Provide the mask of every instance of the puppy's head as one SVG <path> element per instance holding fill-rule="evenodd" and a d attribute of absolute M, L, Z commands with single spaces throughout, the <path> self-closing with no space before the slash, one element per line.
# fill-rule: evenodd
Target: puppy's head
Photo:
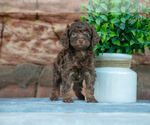
<path fill-rule="evenodd" d="M 67 48 L 70 46 L 72 46 L 74 49 L 79 50 L 85 50 L 90 47 L 94 47 L 98 43 L 100 39 L 98 35 L 95 31 L 94 27 L 91 27 L 88 23 L 81 21 L 80 22 L 76 22 L 71 25 L 72 26 L 67 26 L 65 33 L 61 36 L 61 40 L 64 47 Z"/>

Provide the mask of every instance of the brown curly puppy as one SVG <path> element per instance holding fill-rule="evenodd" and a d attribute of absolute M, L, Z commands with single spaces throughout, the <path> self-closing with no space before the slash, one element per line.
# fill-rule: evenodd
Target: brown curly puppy
<path fill-rule="evenodd" d="M 60 85 L 61 84 L 63 85 L 62 89 L 63 97 L 63 102 L 70 103 L 74 102 L 73 101 L 71 97 L 72 82 L 74 84 L 73 89 L 75 93 L 78 98 L 78 100 L 85 100 L 85 98 L 81 92 L 83 86 L 82 84 L 84 79 L 86 84 L 85 91 L 87 103 L 88 102 L 96 103 L 98 101 L 93 97 L 94 91 L 94 85 L 96 76 L 94 63 L 95 61 L 95 55 L 93 51 L 93 47 L 99 42 L 100 38 L 96 32 L 95 31 L 94 27 L 91 27 L 88 23 L 81 21 L 80 22 L 76 22 L 71 25 L 72 26 L 67 26 L 65 33 L 60 38 L 65 49 L 60 52 L 56 59 L 54 63 L 54 67 L 53 90 L 52 97 L 50 98 L 53 102 L 53 100 L 58 100 Z"/>

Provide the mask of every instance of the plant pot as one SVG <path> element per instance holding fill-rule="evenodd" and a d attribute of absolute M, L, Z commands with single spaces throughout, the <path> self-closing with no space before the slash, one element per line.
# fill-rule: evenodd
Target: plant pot
<path fill-rule="evenodd" d="M 94 95 L 96 99 L 100 102 L 136 102 L 137 96 L 137 76 L 136 72 L 133 71 L 129 68 L 131 67 L 132 55 L 125 54 L 109 53 L 104 53 L 103 55 L 101 54 L 97 57 L 96 58 L 96 72 L 97 76 L 95 84 L 95 90 Z"/>

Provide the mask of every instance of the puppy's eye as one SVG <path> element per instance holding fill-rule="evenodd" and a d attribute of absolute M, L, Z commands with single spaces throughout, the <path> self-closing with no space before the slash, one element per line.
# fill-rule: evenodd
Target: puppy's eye
<path fill-rule="evenodd" d="M 89 36 L 89 33 L 88 32 L 84 32 L 84 35 Z"/>
<path fill-rule="evenodd" d="M 78 34 L 73 32 L 72 35 L 72 37 L 76 37 L 77 35 Z"/>

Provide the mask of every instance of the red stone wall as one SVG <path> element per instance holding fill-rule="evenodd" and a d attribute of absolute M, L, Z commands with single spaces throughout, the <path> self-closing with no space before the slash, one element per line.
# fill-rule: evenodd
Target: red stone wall
<path fill-rule="evenodd" d="M 6 0 L 1 0 L 0 3 L 0 12 L 24 12 L 22 13 L 27 12 L 77 12 L 81 11 L 80 9 L 80 5 L 84 2 L 88 1 L 86 0 L 12 0 L 14 1 Z"/>
<path fill-rule="evenodd" d="M 64 32 L 66 25 L 72 23 L 76 20 L 79 20 L 81 15 L 84 15 L 80 11 L 79 5 L 87 0 L 76 0 L 75 2 L 72 0 L 54 0 L 45 0 L 47 1 L 39 0 L 31 0 L 13 0 L 13 2 L 8 2 L 8 0 L 1 0 L 0 3 L 0 97 L 50 97 L 52 90 L 53 62 L 59 52 L 63 47 L 59 39 L 60 35 Z M 133 55 L 132 69 L 138 73 L 138 99 L 150 99 L 150 52 L 147 48 L 146 54 L 141 54 Z M 49 10 L 49 13 L 45 12 Z"/>
<path fill-rule="evenodd" d="M 1 21 L 0 25 L 2 37 L 1 39 L 0 64 L 0 97 L 50 97 L 52 90 L 53 66 L 53 62 L 57 55 L 63 48 L 59 39 L 60 35 L 64 32 L 66 25 L 74 22 L 74 20 L 79 20 L 82 13 L 54 13 L 56 14 L 50 13 L 39 14 L 29 13 L 31 14 L 25 13 L 0 13 Z"/>

